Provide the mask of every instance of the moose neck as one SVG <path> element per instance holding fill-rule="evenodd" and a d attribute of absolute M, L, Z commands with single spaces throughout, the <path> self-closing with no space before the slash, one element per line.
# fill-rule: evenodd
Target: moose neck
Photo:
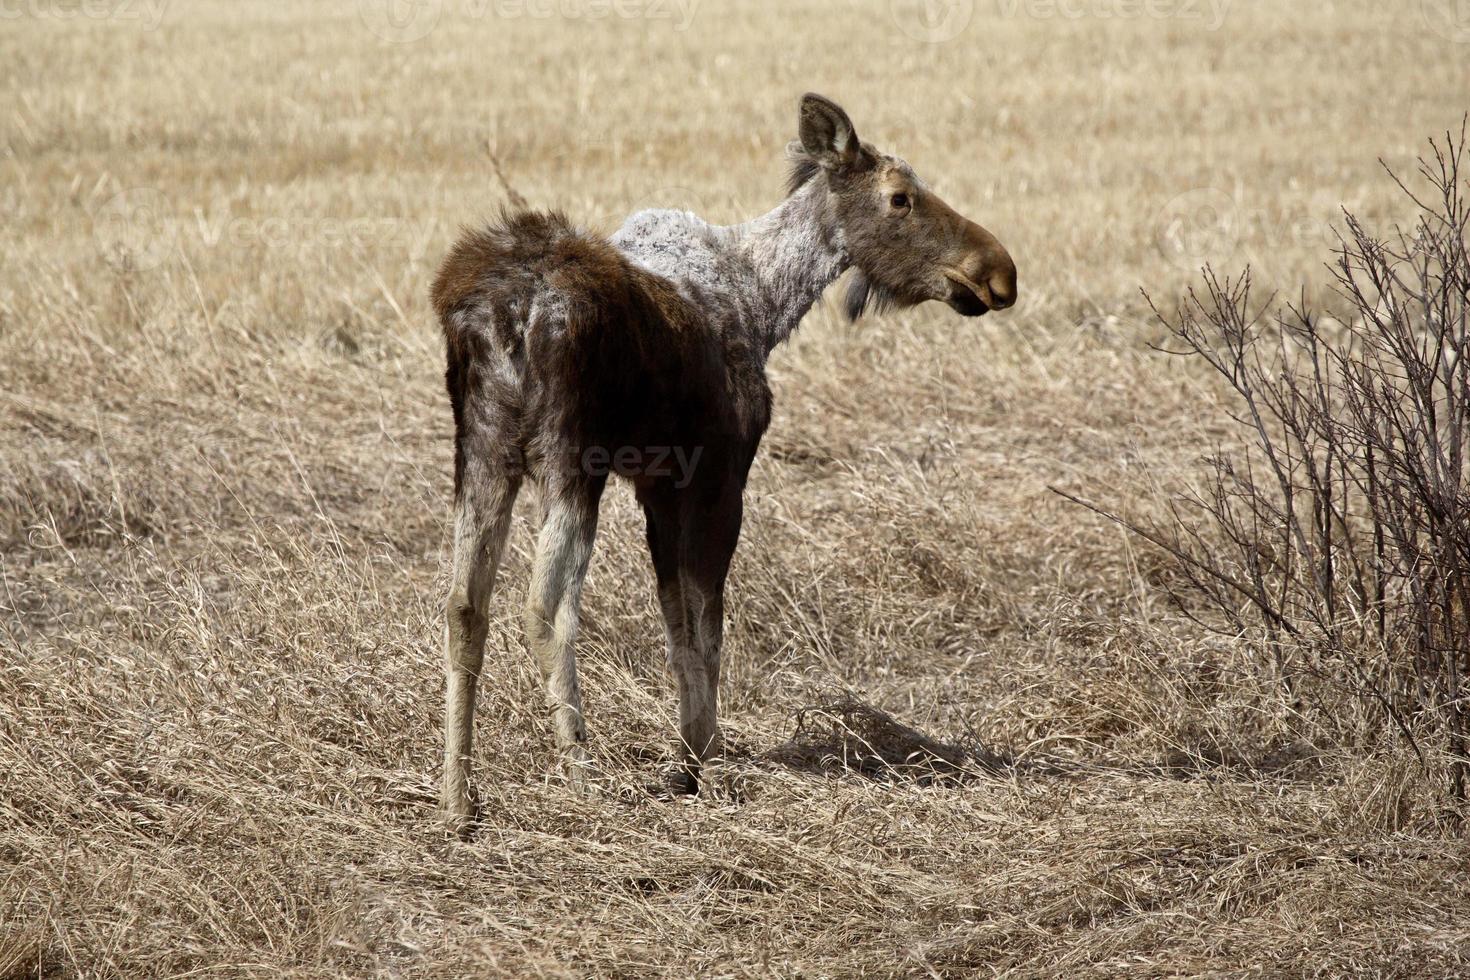
<path fill-rule="evenodd" d="M 752 325 L 756 341 L 767 356 L 780 343 L 787 339 L 824 291 L 850 264 L 843 232 L 832 213 L 824 180 L 817 176 L 807 182 L 771 212 L 734 228 L 737 248 L 749 262 L 756 280 L 756 316 Z"/>

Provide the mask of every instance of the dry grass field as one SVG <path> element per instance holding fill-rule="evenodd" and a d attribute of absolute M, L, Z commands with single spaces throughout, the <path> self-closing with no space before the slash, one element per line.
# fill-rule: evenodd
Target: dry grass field
<path fill-rule="evenodd" d="M 1339 204 L 1384 229 L 1409 213 L 1377 161 L 1402 169 L 1470 108 L 1470 49 L 1448 3 L 979 0 L 945 3 L 669 0 L 284 4 L 253 0 L 34 0 L 0 6 L 0 148 L 0 977 L 130 976 L 1464 976 L 1470 969 L 1470 848 L 1407 748 L 1348 711 L 1331 720 L 1288 704 L 1240 643 L 1197 627 L 1169 598 L 1170 563 L 1047 486 L 1150 514 L 1198 475 L 1201 455 L 1234 437 L 1218 387 L 1198 365 L 1162 354 L 1141 286 L 1167 308 L 1209 260 L 1322 302 Z M 626 487 L 609 492 L 588 589 L 580 659 L 602 792 L 580 797 L 547 776 L 554 750 L 518 618 L 532 540 L 521 513 L 495 605 L 474 755 L 485 821 L 469 843 L 448 842 L 431 820 L 438 771 L 452 430 L 427 284 L 460 225 L 493 216 L 507 197 L 489 158 L 529 200 L 606 230 L 637 206 L 682 205 L 726 223 L 767 211 L 779 199 L 798 95 L 810 88 L 843 101 L 864 138 L 905 155 L 952 204 L 998 234 L 1021 268 L 1017 308 L 970 322 L 935 304 L 848 325 L 830 299 L 771 360 L 776 418 L 755 468 L 732 578 L 723 706 L 746 797 L 663 802 L 636 789 L 672 764 L 675 705 L 637 510 Z"/>

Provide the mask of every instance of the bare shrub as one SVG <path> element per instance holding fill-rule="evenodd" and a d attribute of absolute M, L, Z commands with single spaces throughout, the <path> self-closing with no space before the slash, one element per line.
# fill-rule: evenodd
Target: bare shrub
<path fill-rule="evenodd" d="M 1331 271 L 1350 312 L 1341 319 L 1310 312 L 1306 303 L 1252 306 L 1250 272 L 1223 280 L 1206 267 L 1202 291 L 1191 289 L 1172 317 L 1153 310 L 1172 335 L 1171 353 L 1202 359 L 1228 383 L 1246 447 L 1213 455 L 1204 489 L 1173 500 L 1161 519 L 1135 520 L 1066 495 L 1105 514 L 1173 556 L 1181 573 L 1176 599 L 1206 625 L 1250 638 L 1299 704 L 1327 686 L 1346 690 L 1382 710 L 1373 715 L 1405 735 L 1426 768 L 1434 766 L 1425 739 L 1449 756 L 1444 773 L 1451 798 L 1465 799 L 1467 770 L 1465 672 L 1470 669 L 1470 321 L 1467 317 L 1470 272 L 1465 233 L 1470 214 L 1460 169 L 1466 142 L 1464 126 L 1419 161 L 1419 192 L 1389 173 L 1417 209 L 1413 226 L 1379 241 L 1349 212 Z"/>

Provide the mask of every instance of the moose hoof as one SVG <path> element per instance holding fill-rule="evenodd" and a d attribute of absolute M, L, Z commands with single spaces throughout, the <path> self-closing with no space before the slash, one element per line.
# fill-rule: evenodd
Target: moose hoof
<path fill-rule="evenodd" d="M 705 762 L 699 775 L 699 795 L 706 798 L 736 802 L 743 800 L 746 796 L 744 781 L 736 768 L 722 761 Z"/>
<path fill-rule="evenodd" d="M 668 794 L 672 797 L 696 795 L 700 789 L 700 782 L 696 773 L 686 768 L 679 768 L 668 774 L 666 781 Z"/>
<path fill-rule="evenodd" d="M 697 769 L 682 766 L 670 772 L 661 784 L 650 785 L 649 790 L 656 796 L 669 799 L 688 796 L 697 796 L 702 799 L 737 800 L 743 798 L 742 784 L 737 772 L 726 764 L 718 762 L 706 762 Z"/>
<path fill-rule="evenodd" d="M 468 840 L 479 820 L 479 805 L 472 800 L 467 799 L 449 803 L 441 803 L 436 815 L 440 827 L 449 835 L 460 840 Z"/>
<path fill-rule="evenodd" d="M 579 744 L 566 752 L 563 759 L 563 769 L 567 785 L 575 792 L 582 795 L 593 795 L 598 787 L 598 769 L 590 754 Z"/>

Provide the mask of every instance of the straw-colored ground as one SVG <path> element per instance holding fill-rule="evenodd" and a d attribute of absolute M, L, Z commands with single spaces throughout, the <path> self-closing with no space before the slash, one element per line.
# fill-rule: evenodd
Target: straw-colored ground
<path fill-rule="evenodd" d="M 1402 167 L 1467 109 L 1470 53 L 1439 3 L 958 3 L 955 21 L 923 21 L 919 2 L 622 3 L 600 20 L 588 5 L 427 0 L 428 23 L 365 4 L 107 3 L 13 3 L 0 24 L 0 210 L 0 976 L 916 975 L 1463 975 L 1470 967 L 1470 858 L 1409 753 L 1358 719 L 1290 711 L 1238 644 L 1193 627 L 1167 600 L 1168 563 L 1047 490 L 1048 483 L 1146 512 L 1232 430 L 1196 367 L 1158 353 L 1140 285 L 1167 305 L 1203 257 L 1255 268 L 1272 285 L 1319 289 L 1339 202 L 1381 227 L 1407 212 L 1375 161 Z M 823 306 L 771 363 L 778 412 L 754 478 L 733 578 L 724 708 L 749 789 L 744 802 L 661 802 L 633 791 L 669 764 L 674 709 L 639 523 L 627 489 L 610 492 L 587 598 L 581 663 L 604 794 L 582 799 L 548 778 L 549 732 L 517 624 L 530 540 L 523 518 L 496 606 L 475 754 L 486 821 L 470 844 L 449 844 L 429 820 L 437 772 L 451 429 L 426 285 L 459 224 L 493 214 L 506 195 L 489 167 L 488 143 L 521 194 L 605 227 L 637 205 L 674 203 L 729 222 L 775 204 L 798 94 L 812 88 L 844 101 L 865 138 L 903 153 L 952 203 L 993 230 L 1018 259 L 1023 300 L 1015 310 L 974 323 L 933 306 L 849 326 Z M 938 781 L 873 760 L 919 744 L 919 732 L 992 764 Z"/>

